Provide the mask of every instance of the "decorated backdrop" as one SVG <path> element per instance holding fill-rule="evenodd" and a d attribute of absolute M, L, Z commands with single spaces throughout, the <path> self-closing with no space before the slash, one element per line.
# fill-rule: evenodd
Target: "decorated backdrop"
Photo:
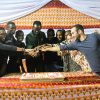
<path fill-rule="evenodd" d="M 5 26 L 7 21 L 14 21 L 17 27 L 17 29 L 31 29 L 33 21 L 38 20 L 40 20 L 42 23 L 43 29 L 53 28 L 56 29 L 62 28 L 67 29 L 71 27 L 72 25 L 76 24 L 80 24 L 84 25 L 85 28 L 100 28 L 100 16 L 98 11 L 100 10 L 100 2 L 99 0 L 95 0 L 95 3 L 94 1 L 90 2 L 91 0 L 56 0 L 20 0 L 15 1 L 9 0 L 4 0 L 6 1 L 1 1 L 0 5 L 3 5 L 1 6 L 0 7 L 0 26 L 6 27 Z M 5 8 L 3 7 L 8 6 Z M 4 16 L 5 15 L 7 16 Z"/>

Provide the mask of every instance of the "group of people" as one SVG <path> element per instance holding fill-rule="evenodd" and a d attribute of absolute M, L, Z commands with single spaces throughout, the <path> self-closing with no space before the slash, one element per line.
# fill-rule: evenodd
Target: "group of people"
<path fill-rule="evenodd" d="M 63 71 L 67 72 L 72 71 L 78 71 L 83 70 L 92 71 L 96 73 L 96 74 L 100 74 L 100 61 L 99 47 L 100 35 L 97 33 L 95 33 L 87 35 L 84 33 L 84 29 L 82 25 L 79 25 L 79 24 L 72 27 L 71 30 L 64 31 L 66 30 L 63 29 L 57 30 L 56 35 L 54 29 L 48 29 L 47 32 L 47 38 L 45 34 L 45 33 L 41 31 L 42 26 L 40 21 L 34 21 L 32 29 L 32 31 L 28 34 L 27 35 L 25 39 L 25 43 L 23 42 L 24 36 L 24 32 L 21 30 L 17 30 L 16 32 L 16 27 L 15 23 L 10 21 L 11 22 L 8 22 L 6 27 L 7 33 L 4 28 L 0 27 L 0 76 L 1 76 L 7 73 L 18 72 L 43 72 L 54 72 Z M 29 55 L 25 55 L 24 53 L 30 53 L 28 52 L 32 50 L 36 50 L 36 52 L 39 51 L 39 53 L 35 56 L 33 57 Z M 53 46 L 44 46 L 39 50 L 35 49 L 40 46 L 40 47 L 44 44 L 49 44 Z M 86 60 L 85 58 L 86 56 Z"/>
<path fill-rule="evenodd" d="M 36 72 L 54 71 L 58 71 L 57 68 L 51 68 L 49 71 L 47 67 L 47 64 L 50 65 L 48 64 L 53 65 L 48 62 L 50 61 L 45 59 L 44 59 L 44 55 L 48 58 L 49 59 L 48 54 L 45 53 L 45 54 L 43 55 L 40 51 L 39 53 L 40 54 L 35 57 L 32 57 L 28 55 L 24 55 L 24 52 L 30 53 L 28 52 L 30 51 L 36 47 L 46 43 L 50 43 L 51 45 L 51 41 L 53 43 L 57 43 L 58 39 L 54 37 L 55 34 L 53 29 L 48 29 L 48 37 L 50 38 L 46 38 L 46 37 L 45 33 L 41 31 L 41 28 L 42 26 L 40 21 L 36 21 L 33 23 L 33 27 L 31 32 L 27 35 L 25 39 L 25 43 L 23 42 L 24 36 L 24 32 L 21 30 L 17 30 L 16 32 L 16 26 L 14 22 L 10 21 L 11 22 L 8 22 L 5 29 L 2 27 L 0 27 L 0 41 L 1 45 L 0 52 L 0 76 L 1 76 L 7 73 L 18 72 Z M 56 56 L 57 56 L 56 52 L 55 55 Z M 57 60 L 53 61 L 54 62 Z M 61 31 L 60 29 L 59 31 Z M 5 31 L 6 30 L 8 31 Z M 19 52 L 16 52 L 17 51 Z M 46 62 L 48 63 L 45 63 Z"/>
<path fill-rule="evenodd" d="M 8 56 L 10 58 L 12 56 L 16 54 L 16 56 L 19 55 L 24 55 L 22 54 L 27 53 L 31 50 L 30 49 L 26 49 L 24 48 L 11 45 L 8 44 L 12 42 L 10 41 L 5 41 L 7 37 L 6 36 L 6 32 L 4 28 L 0 27 L 0 76 L 2 76 L 6 74 L 8 69 L 6 69 L 9 68 L 8 65 L 9 61 L 8 63 Z M 9 70 L 13 70 L 11 69 L 9 69 Z"/>
<path fill-rule="evenodd" d="M 54 51 L 58 52 L 56 51 L 61 51 L 65 50 L 69 51 L 73 50 L 71 51 L 75 50 L 80 51 L 82 53 L 83 53 L 87 60 L 89 64 L 91 71 L 92 73 L 93 71 L 96 75 L 100 75 L 100 34 L 97 32 L 95 32 L 91 34 L 85 34 L 83 26 L 79 24 L 75 25 L 71 28 L 72 39 L 73 38 L 71 43 L 70 44 L 64 43 L 60 43 L 59 45 L 55 45 L 52 47 L 45 47 L 41 50 L 45 52 L 46 51 Z"/>

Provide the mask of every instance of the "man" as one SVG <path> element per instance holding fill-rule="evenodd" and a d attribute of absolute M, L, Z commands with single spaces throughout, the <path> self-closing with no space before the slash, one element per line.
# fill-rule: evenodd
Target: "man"
<path fill-rule="evenodd" d="M 14 35 L 16 30 L 16 26 L 14 22 L 9 21 L 7 24 L 6 28 L 7 30 L 7 34 L 5 39 L 6 43 L 6 44 L 13 45 L 14 45 L 15 41 Z"/>
<path fill-rule="evenodd" d="M 26 48 L 31 49 L 36 47 L 37 46 L 44 44 L 46 39 L 45 33 L 41 31 L 41 28 L 42 26 L 40 21 L 35 21 L 33 24 L 33 28 L 31 32 L 26 36 Z M 28 57 L 27 62 L 27 63 L 29 67 L 29 70 L 28 68 L 29 72 L 34 72 L 36 71 L 39 72 L 43 72 L 44 71 L 44 67 L 42 54 L 38 55 L 40 56 L 34 58 L 30 57 Z"/>
<path fill-rule="evenodd" d="M 0 77 L 4 75 L 5 73 L 6 75 L 7 62 L 8 54 L 11 54 L 17 52 L 15 51 L 23 53 L 25 52 L 29 52 L 31 50 L 27 49 L 25 50 L 24 48 L 20 48 L 15 46 L 12 46 L 4 44 L 5 42 L 6 33 L 4 28 L 0 27 Z"/>
<path fill-rule="evenodd" d="M 44 51 L 48 51 L 46 50 L 52 51 L 56 51 L 68 49 L 66 50 L 78 50 L 82 52 L 85 56 L 87 60 L 88 61 L 90 66 L 92 70 L 92 72 L 94 72 L 99 75 L 100 75 L 100 50 L 99 46 L 100 47 L 98 43 L 100 40 L 100 35 L 98 34 L 93 34 L 95 33 L 91 34 L 87 34 L 87 36 L 84 32 L 84 29 L 82 25 L 78 24 L 76 25 L 71 28 L 72 37 L 75 38 L 75 41 L 72 43 L 68 45 L 64 44 L 60 44 L 59 46 L 55 46 L 51 48 L 45 48 L 41 50 Z"/>

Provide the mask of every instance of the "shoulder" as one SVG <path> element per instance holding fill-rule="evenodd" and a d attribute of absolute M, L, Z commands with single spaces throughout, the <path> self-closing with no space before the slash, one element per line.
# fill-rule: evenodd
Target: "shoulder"
<path fill-rule="evenodd" d="M 32 35 L 32 30 L 31 32 L 26 35 L 28 36 Z"/>
<path fill-rule="evenodd" d="M 23 45 L 26 45 L 24 44 L 26 43 L 22 42 Z"/>
<path fill-rule="evenodd" d="M 89 38 L 93 38 L 91 39 L 98 37 L 98 34 L 94 33 L 90 33 L 92 34 L 87 34 L 88 39 Z"/>
<path fill-rule="evenodd" d="M 96 36 L 96 33 L 90 33 L 92 34 L 87 34 L 87 36 Z"/>
<path fill-rule="evenodd" d="M 42 31 L 40 31 L 41 34 L 46 34 Z"/>
<path fill-rule="evenodd" d="M 40 34 L 42 37 L 46 37 L 45 33 L 41 31 L 40 30 Z"/>
<path fill-rule="evenodd" d="M 26 35 L 26 39 L 27 38 L 32 36 L 32 30 L 30 33 Z"/>
<path fill-rule="evenodd" d="M 46 35 L 45 34 L 43 31 L 40 31 L 41 36 L 42 35 Z"/>
<path fill-rule="evenodd" d="M 92 35 L 96 36 L 100 36 L 100 34 L 95 32 L 96 33 L 92 33 Z"/>
<path fill-rule="evenodd" d="M 25 47 L 25 43 L 23 42 L 22 41 L 22 46 Z"/>

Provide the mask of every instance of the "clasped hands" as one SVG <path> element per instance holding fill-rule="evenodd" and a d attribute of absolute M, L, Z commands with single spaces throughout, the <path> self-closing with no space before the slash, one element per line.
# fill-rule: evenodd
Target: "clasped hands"
<path fill-rule="evenodd" d="M 26 53 L 24 54 L 29 55 L 33 57 L 36 57 L 40 55 L 40 53 L 47 51 L 47 49 L 53 47 L 53 45 L 51 44 L 42 44 L 44 45 L 40 45 L 38 46 L 33 49 L 26 49 Z"/>

